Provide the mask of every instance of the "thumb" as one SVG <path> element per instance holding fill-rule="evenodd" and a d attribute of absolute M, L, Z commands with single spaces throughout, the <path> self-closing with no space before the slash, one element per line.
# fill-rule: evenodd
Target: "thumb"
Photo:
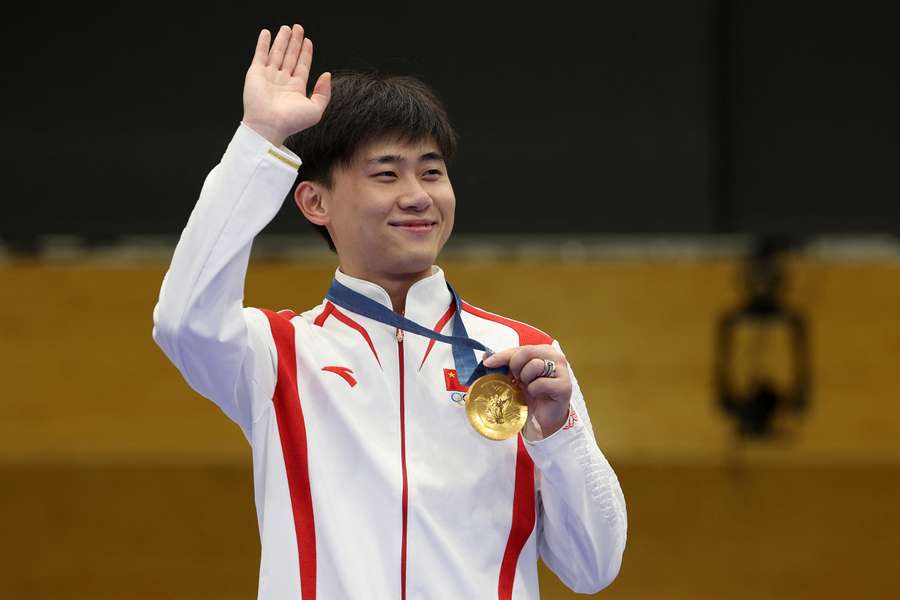
<path fill-rule="evenodd" d="M 318 77 L 310 99 L 323 113 L 330 100 L 331 94 L 331 72 L 324 72 Z"/>
<path fill-rule="evenodd" d="M 483 357 L 482 362 L 486 367 L 492 368 L 508 364 L 513 349 L 507 349 L 490 355 L 486 357 Z"/>

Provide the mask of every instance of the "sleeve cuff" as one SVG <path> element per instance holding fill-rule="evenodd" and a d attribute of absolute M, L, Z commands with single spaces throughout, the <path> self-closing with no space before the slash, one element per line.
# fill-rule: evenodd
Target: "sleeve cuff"
<path fill-rule="evenodd" d="M 277 147 L 264 137 L 242 121 L 239 126 L 234 138 L 233 142 L 243 147 L 248 151 L 255 154 L 265 154 L 270 159 L 295 172 L 296 172 L 302 164 L 302 159 L 284 145 Z"/>
<path fill-rule="evenodd" d="M 569 415 L 565 424 L 552 434 L 539 440 L 530 440 L 523 435 L 524 442 L 529 453 L 536 462 L 539 456 L 546 456 L 551 454 L 571 440 L 579 435 L 583 427 L 583 423 L 574 408 L 570 406 Z"/>

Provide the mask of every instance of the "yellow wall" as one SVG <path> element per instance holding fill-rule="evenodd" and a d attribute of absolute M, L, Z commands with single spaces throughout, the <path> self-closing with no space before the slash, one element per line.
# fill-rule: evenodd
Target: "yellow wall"
<path fill-rule="evenodd" d="M 891 571 L 900 524 L 900 332 L 900 263 L 833 262 L 793 259 L 790 302 L 808 315 L 814 380 L 812 410 L 796 423 L 793 436 L 772 444 L 735 443 L 731 423 L 716 409 L 711 389 L 715 316 L 738 301 L 737 268 L 731 260 L 444 263 L 449 278 L 469 302 L 538 326 L 560 339 L 584 390 L 598 440 L 619 475 L 629 506 L 629 539 L 621 576 L 604 595 L 611 598 L 716 598 L 881 597 L 900 588 Z M 212 405 L 192 392 L 150 339 L 151 313 L 165 268 L 163 264 L 11 262 L 0 266 L 3 309 L 0 318 L 0 502 L 6 532 L 2 561 L 18 597 L 164 598 L 246 598 L 254 595 L 258 554 L 247 445 L 239 430 Z M 332 263 L 253 263 L 248 280 L 246 304 L 299 310 L 318 304 L 334 269 Z M 569 598 L 550 574 L 541 579 L 546 598 Z"/>

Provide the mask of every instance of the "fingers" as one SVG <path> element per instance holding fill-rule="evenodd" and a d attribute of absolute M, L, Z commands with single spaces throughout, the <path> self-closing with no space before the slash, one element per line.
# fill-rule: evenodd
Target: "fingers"
<path fill-rule="evenodd" d="M 555 401 L 566 402 L 571 398 L 572 384 L 568 369 L 568 363 L 564 355 L 551 345 L 534 345 L 509 348 L 494 354 L 482 361 L 486 367 L 492 368 L 508 365 L 510 373 L 526 393 L 526 400 L 531 407 L 533 401 L 549 398 Z M 541 377 L 545 366 L 545 359 L 553 360 L 556 364 L 556 375 L 552 377 Z"/>
<path fill-rule="evenodd" d="M 540 358 L 533 358 L 524 365 L 521 370 L 518 378 L 524 385 L 528 385 L 533 381 L 541 377 L 545 368 L 545 357 Z M 550 357 L 546 357 L 556 363 L 556 374 L 552 377 L 545 377 L 548 379 L 560 379 L 564 377 L 562 371 L 566 368 L 557 359 Z"/>
<path fill-rule="evenodd" d="M 313 48 L 312 40 L 309 38 L 304 38 L 302 42 L 301 50 L 295 64 L 293 71 L 293 77 L 302 77 L 305 81 L 308 76 L 309 71 L 312 60 Z"/>
<path fill-rule="evenodd" d="M 281 26 L 275 38 L 268 56 L 267 65 L 275 67 L 280 70 L 284 61 L 284 56 L 290 39 L 292 35 L 292 29 L 286 26 Z"/>
<path fill-rule="evenodd" d="M 509 348 L 496 353 L 483 360 L 485 366 L 490 368 L 509 365 L 510 374 L 525 385 L 538 378 L 543 371 L 545 359 L 553 360 L 557 366 L 557 375 L 554 379 L 560 378 L 567 363 L 566 358 L 551 345 L 534 345 Z"/>
<path fill-rule="evenodd" d="M 488 357 L 483 359 L 483 364 L 487 367 L 491 368 L 503 366 L 508 364 L 511 357 L 518 349 L 518 347 L 513 347 L 495 353 Z"/>
<path fill-rule="evenodd" d="M 269 50 L 269 42 L 270 32 L 265 29 L 261 31 L 258 40 L 253 62 L 273 67 L 286 73 L 292 77 L 302 78 L 304 87 L 308 77 L 313 55 L 313 44 L 311 39 L 304 37 L 304 28 L 296 23 L 293 27 L 281 26 Z M 330 96 L 330 73 L 326 89 L 322 88 L 318 91 L 326 101 Z M 321 75 L 316 87 L 323 81 Z"/>
<path fill-rule="evenodd" d="M 567 378 L 555 378 L 539 377 L 525 386 L 525 390 L 530 397 L 535 398 L 546 396 L 559 400 L 566 400 L 570 398 L 572 390 L 571 381 Z"/>
<path fill-rule="evenodd" d="M 544 371 L 544 359 L 553 360 L 557 365 L 557 378 L 562 374 L 558 373 L 565 364 L 565 358 L 550 345 L 538 345 L 536 346 L 522 346 L 514 353 L 509 362 L 510 371 L 512 375 L 526 385 L 535 379 Z"/>
<path fill-rule="evenodd" d="M 301 49 L 305 46 L 304 31 L 300 25 L 295 24 L 291 30 L 291 33 L 281 69 L 290 75 L 295 69 L 299 57 L 301 53 Z"/>
<path fill-rule="evenodd" d="M 270 39 L 270 33 L 267 29 L 263 29 L 259 34 L 252 62 L 255 65 L 265 66 L 267 61 Z"/>

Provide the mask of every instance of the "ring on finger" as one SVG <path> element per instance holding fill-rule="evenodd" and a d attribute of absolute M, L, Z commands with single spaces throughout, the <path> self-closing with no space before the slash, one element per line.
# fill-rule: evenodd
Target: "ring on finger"
<path fill-rule="evenodd" d="M 557 369 L 555 361 L 548 359 L 544 359 L 544 368 L 542 372 L 538 377 L 547 377 L 552 378 L 556 376 Z"/>

